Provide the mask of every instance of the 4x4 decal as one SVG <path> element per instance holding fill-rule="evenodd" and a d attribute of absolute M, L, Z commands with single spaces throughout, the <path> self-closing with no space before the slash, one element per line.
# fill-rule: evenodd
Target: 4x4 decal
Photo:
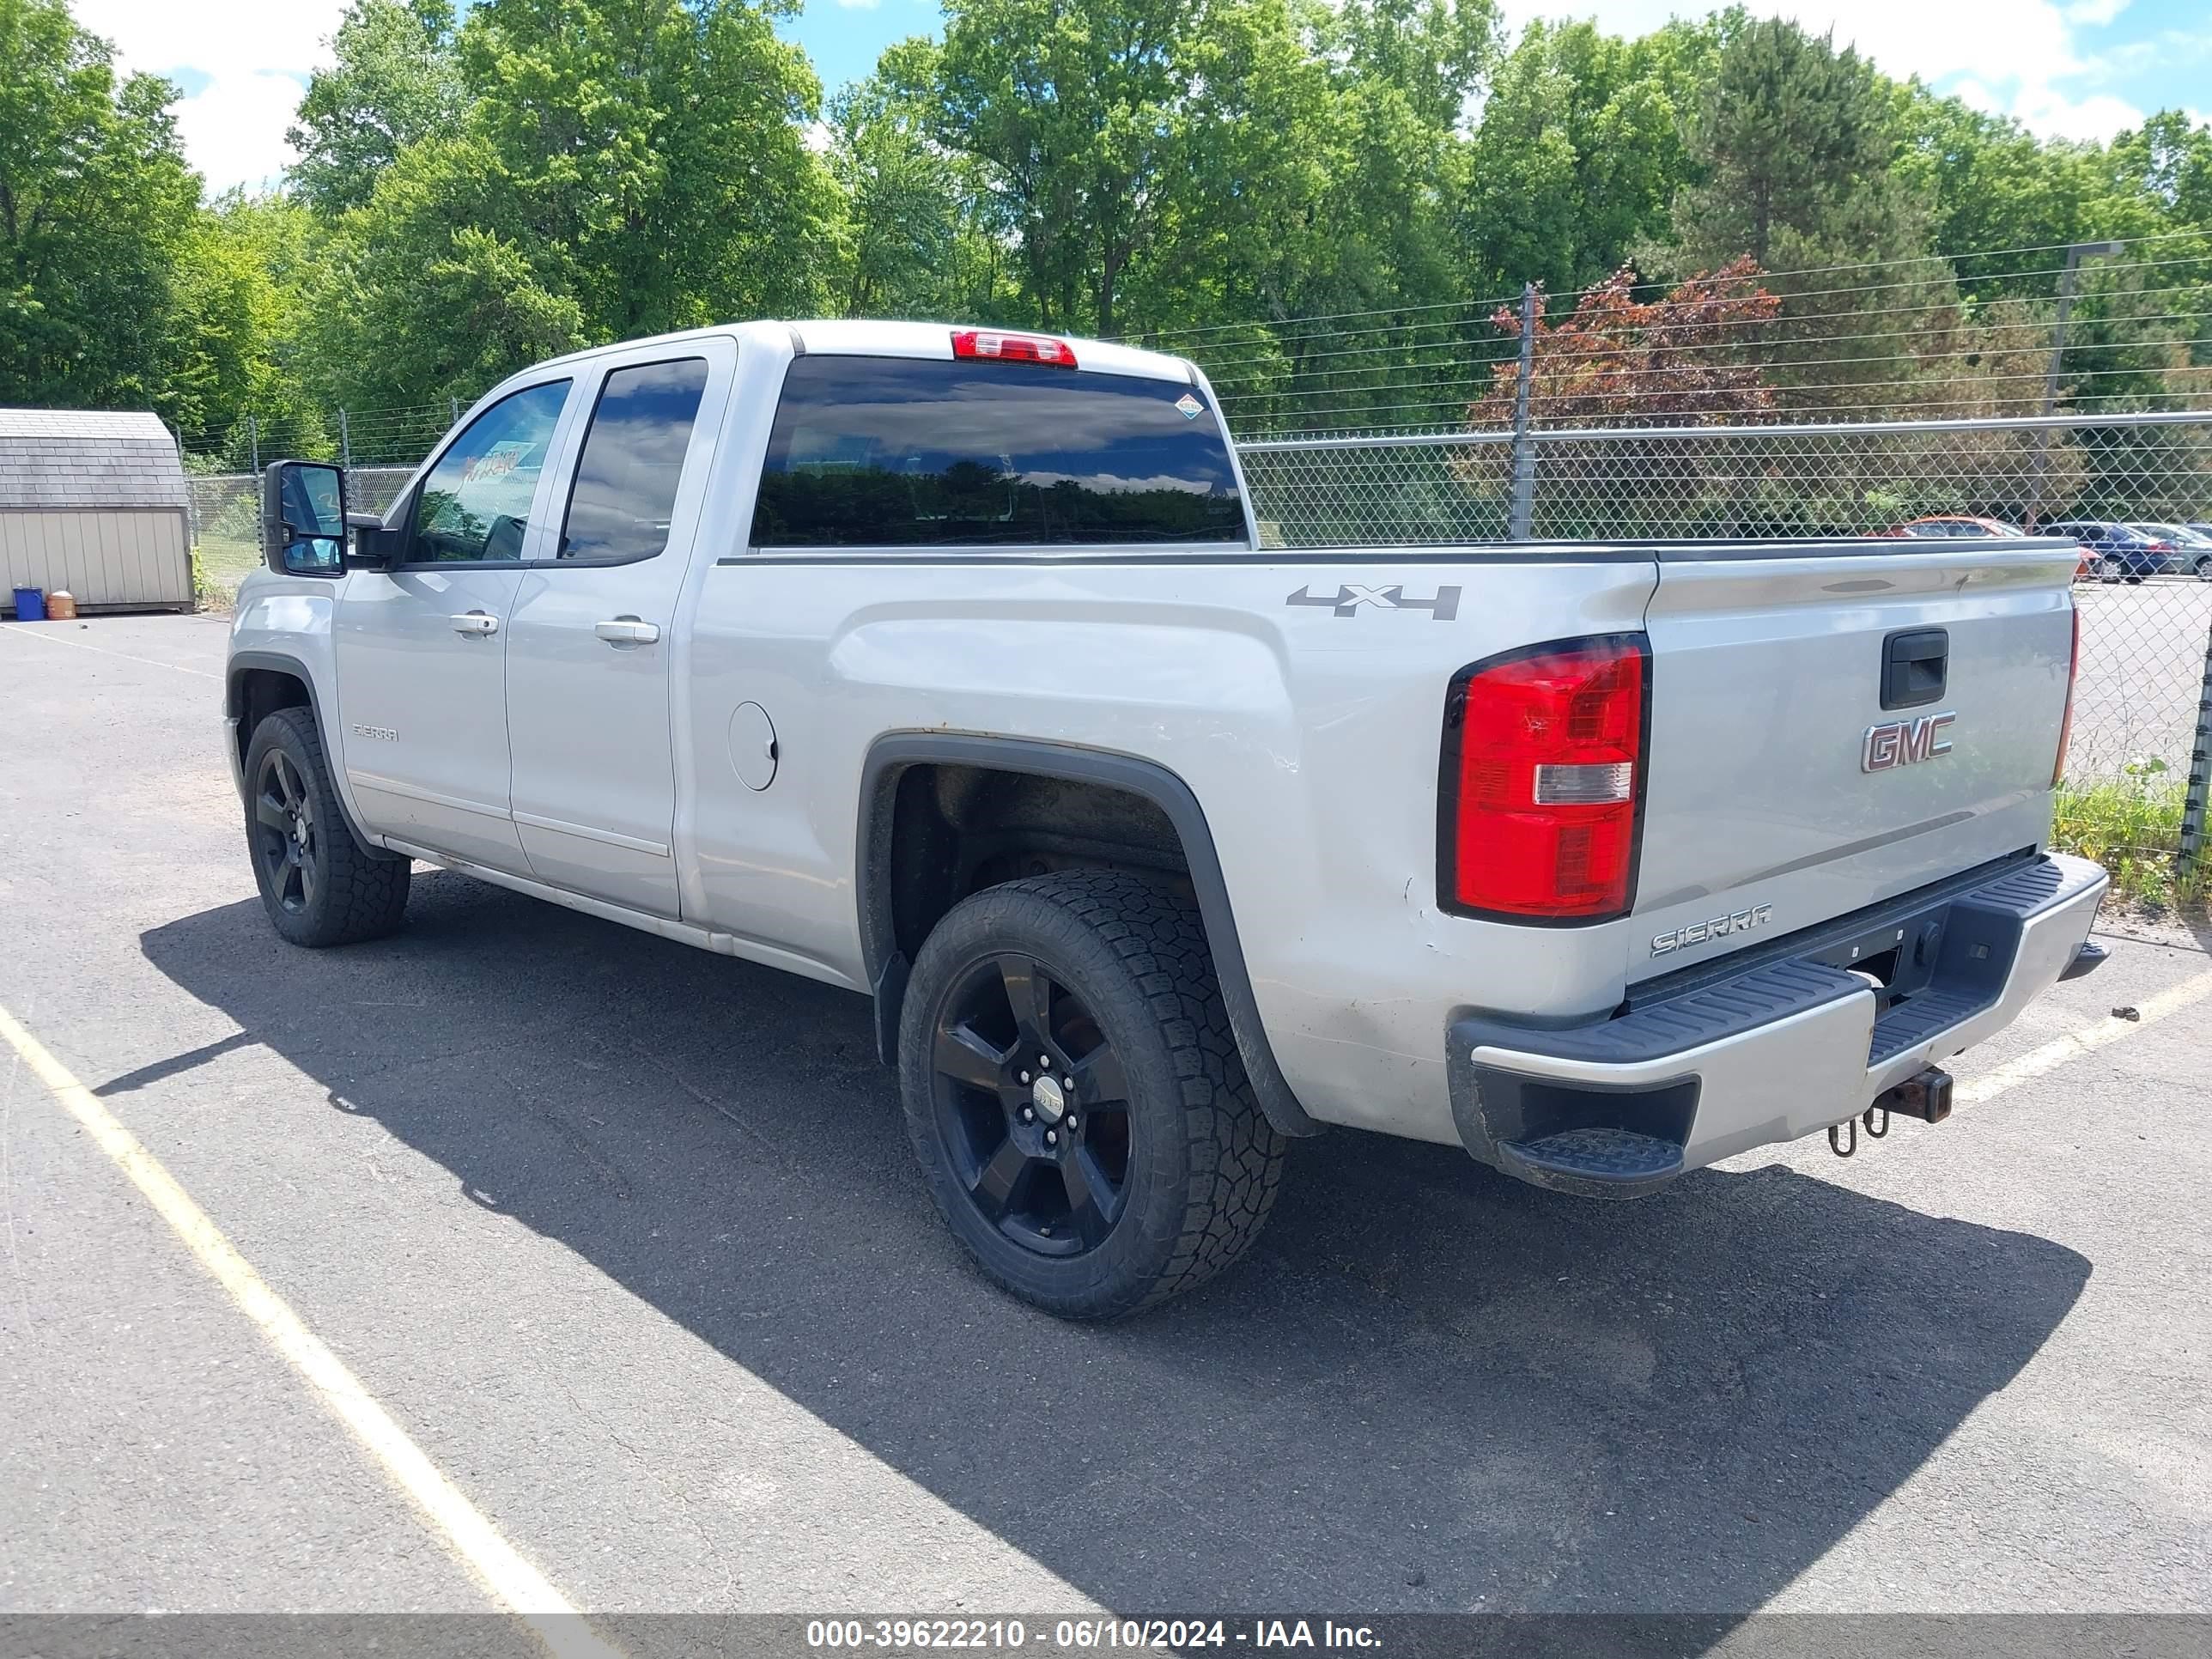
<path fill-rule="evenodd" d="M 1432 598 L 1425 599 L 1404 598 L 1402 585 L 1376 587 L 1355 584 L 1343 584 L 1334 595 L 1312 595 L 1304 585 L 1286 598 L 1285 605 L 1332 608 L 1334 617 L 1352 617 L 1364 605 L 1387 611 L 1428 611 L 1432 621 L 1449 622 L 1455 618 L 1461 592 L 1459 586 L 1440 586 Z"/>

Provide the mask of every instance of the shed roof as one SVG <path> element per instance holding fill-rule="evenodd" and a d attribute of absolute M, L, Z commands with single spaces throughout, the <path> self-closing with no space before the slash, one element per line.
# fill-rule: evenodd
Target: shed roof
<path fill-rule="evenodd" d="M 183 508 L 189 505 L 189 491 L 173 437 L 151 412 L 60 410 L 0 408 L 0 511 Z"/>

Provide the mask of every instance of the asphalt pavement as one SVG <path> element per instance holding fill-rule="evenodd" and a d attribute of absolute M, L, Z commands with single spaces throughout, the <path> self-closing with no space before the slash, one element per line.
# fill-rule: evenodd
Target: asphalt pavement
<path fill-rule="evenodd" d="M 1954 1067 L 1991 1091 L 1938 1127 L 1905 1123 L 1846 1163 L 1818 1141 L 1739 1159 L 1628 1206 L 1576 1201 L 1522 1188 L 1446 1150 L 1340 1132 L 1298 1146 L 1264 1243 L 1231 1275 L 1150 1316 L 1102 1329 L 1064 1325 L 1007 1300 L 971 1273 L 927 1204 L 860 999 L 434 872 L 418 872 L 408 928 L 387 942 L 325 953 L 283 947 L 261 915 L 219 746 L 220 620 L 153 617 L 0 629 L 0 1003 L 134 1135 L 446 1477 L 575 1607 L 607 1612 L 1182 1610 L 2212 1611 L 2212 1145 L 2205 938 L 2109 924 L 2113 960 Z M 485 1610 L 487 1589 L 39 1079 L 0 1049 L 0 1612 Z M 2174 1008 L 2114 1032 L 2113 1006 Z"/>

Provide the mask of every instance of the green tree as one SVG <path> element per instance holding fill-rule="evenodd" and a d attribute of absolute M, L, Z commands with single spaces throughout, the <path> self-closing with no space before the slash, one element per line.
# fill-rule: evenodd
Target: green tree
<path fill-rule="evenodd" d="M 1902 137 L 1892 85 L 1852 48 L 1835 49 L 1832 35 L 1814 35 L 1786 19 L 1734 20 L 1689 129 L 1690 155 L 1705 176 L 1677 194 L 1673 214 L 1675 246 L 1688 263 L 1712 268 L 1741 253 L 1769 270 L 1812 264 L 1849 250 L 1865 261 L 1918 252 L 1924 240 L 1930 204 L 1892 168 Z"/>
<path fill-rule="evenodd" d="M 1461 119 L 1490 27 L 1488 7 L 1388 9 L 1242 0 L 1212 7 L 1179 48 L 1194 90 L 1182 107 L 1183 148 L 1163 193 L 1158 235 L 1133 267 L 1124 312 L 1133 328 L 1204 328 L 1187 346 L 1212 370 L 1232 419 L 1246 431 L 1273 423 L 1402 419 L 1409 394 L 1436 397 L 1431 366 L 1386 323 L 1340 329 L 1298 320 L 1399 306 L 1419 308 L 1463 297 L 1465 283 L 1450 239 L 1465 149 Z"/>
<path fill-rule="evenodd" d="M 1638 246 L 1665 231 L 1675 192 L 1694 173 L 1683 134 L 1720 51 L 1717 26 L 1676 22 L 1632 43 L 1602 33 L 1589 22 L 1558 23 L 1533 22 L 1496 72 L 1473 143 L 1462 215 L 1469 274 L 1479 293 L 1502 293 L 1531 281 L 1560 292 L 1595 283 L 1627 260 Z"/>
<path fill-rule="evenodd" d="M 282 196 L 251 198 L 234 190 L 201 210 L 178 246 L 172 278 L 172 313 L 160 371 L 165 406 L 191 447 L 228 441 L 250 411 L 273 443 L 304 453 L 320 449 L 329 436 L 297 372 L 296 350 L 301 326 L 302 285 L 313 259 L 317 233 L 312 214 L 299 202 Z"/>
<path fill-rule="evenodd" d="M 544 356 L 584 345 L 738 318 L 820 309 L 837 266 L 837 187 L 804 134 L 817 107 L 817 86 L 800 52 L 775 38 L 769 13 L 738 0 L 482 0 L 459 31 L 456 51 L 466 105 L 454 130 L 405 142 L 378 173 L 366 204 L 339 214 L 320 258 L 303 328 L 316 381 L 349 408 L 472 396 L 487 383 Z"/>
<path fill-rule="evenodd" d="M 462 112 L 464 95 L 453 50 L 454 17 L 450 0 L 354 0 L 331 42 L 336 63 L 313 73 L 287 139 L 301 154 L 289 175 L 293 189 L 319 212 L 331 216 L 367 204 L 378 177 L 406 145 L 453 131 Z"/>
<path fill-rule="evenodd" d="M 473 398 L 491 383 L 532 362 L 582 347 L 596 334 L 577 298 L 548 279 L 525 246 L 492 228 L 510 209 L 495 159 L 480 138 L 465 137 L 422 142 L 405 149 L 380 179 L 368 205 L 345 215 L 322 248 L 310 279 L 301 329 L 308 377 L 327 403 L 357 410 Z"/>
<path fill-rule="evenodd" d="M 470 129 L 489 161 L 489 216 L 470 221 L 526 248 L 541 281 L 576 300 L 592 332 L 619 337 L 823 303 L 824 273 L 832 261 L 837 206 L 834 185 L 805 137 L 819 108 L 819 86 L 801 51 L 775 37 L 770 12 L 739 0 L 485 0 L 471 10 L 459 36 L 464 78 L 473 98 Z"/>
<path fill-rule="evenodd" d="M 1942 372 L 1923 366 L 1917 348 L 1948 325 L 1958 299 L 1948 264 L 1925 258 L 1936 198 L 1928 178 L 1900 165 L 1910 94 L 1850 50 L 1784 20 L 1749 20 L 1738 12 L 1723 18 L 1723 43 L 1688 132 L 1690 157 L 1700 177 L 1675 194 L 1671 243 L 1646 251 L 1645 265 L 1673 279 L 1747 255 L 1768 271 L 1767 286 L 1784 299 L 1783 321 L 1771 334 L 1770 380 L 1796 412 L 1828 416 L 1878 410 L 1914 378 Z"/>
<path fill-rule="evenodd" d="M 947 6 L 936 91 L 935 136 L 977 163 L 1018 254 L 1022 295 L 1036 321 L 1048 327 L 1113 332 L 1119 325 L 1118 302 L 1130 268 L 1152 249 L 1185 160 L 1188 105 L 1194 90 L 1186 45 L 1203 19 L 1209 0 L 954 0 Z"/>
<path fill-rule="evenodd" d="M 1450 133 L 1461 127 L 1469 100 L 1482 82 L 1492 51 L 1497 13 L 1492 0 L 1342 0 L 1342 3 L 1311 11 L 1307 21 L 1326 57 L 1340 68 L 1345 81 L 1389 86 L 1402 95 L 1411 115 L 1431 131 Z"/>
<path fill-rule="evenodd" d="M 2116 182 L 2127 191 L 2153 204 L 2170 220 L 2180 225 L 2212 229 L 2212 122 L 2197 123 L 2179 110 L 2165 110 L 2150 116 L 2141 129 L 2122 133 L 2111 145 L 2109 154 Z"/>
<path fill-rule="evenodd" d="M 1901 107 L 1899 172 L 1923 184 L 1933 201 L 1930 242 L 1952 258 L 1966 294 L 1981 302 L 2015 297 L 2050 298 L 2069 243 L 2151 234 L 2161 228 L 2160 210 L 2146 192 L 2121 185 L 2104 146 L 2039 139 L 2011 118 L 1973 110 L 1954 98 L 1938 98 L 1915 86 Z"/>
<path fill-rule="evenodd" d="M 109 45 L 76 26 L 60 0 L 0 0 L 0 404 L 169 405 L 159 378 L 171 309 L 171 268 L 175 249 L 191 225 L 199 183 L 183 160 L 169 110 L 176 88 L 157 77 L 133 75 L 118 85 Z"/>
<path fill-rule="evenodd" d="M 842 198 L 844 236 L 833 304 L 845 315 L 988 319 L 1000 299 L 1005 264 L 997 219 L 970 158 L 945 150 L 930 134 L 930 93 L 936 75 L 937 47 L 928 40 L 916 38 L 887 50 L 877 75 L 842 89 L 829 105 L 827 161 Z"/>

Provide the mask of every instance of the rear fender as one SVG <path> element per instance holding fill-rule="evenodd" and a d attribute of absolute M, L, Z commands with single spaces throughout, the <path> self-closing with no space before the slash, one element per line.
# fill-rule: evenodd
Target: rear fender
<path fill-rule="evenodd" d="M 1165 814 L 1181 842 L 1241 1059 L 1265 1115 L 1279 1133 L 1295 1136 L 1316 1135 L 1322 1127 L 1308 1115 L 1291 1089 L 1269 1045 L 1249 975 L 1219 859 L 1200 804 L 1182 779 L 1155 763 L 1127 756 L 1030 740 L 915 732 L 882 737 L 870 749 L 863 774 L 857 842 L 861 940 L 868 981 L 874 995 L 878 1049 L 888 1064 L 892 1059 L 909 965 L 894 941 L 890 836 L 897 780 L 902 772 L 918 763 L 957 764 L 1102 785 L 1148 799 Z"/>

